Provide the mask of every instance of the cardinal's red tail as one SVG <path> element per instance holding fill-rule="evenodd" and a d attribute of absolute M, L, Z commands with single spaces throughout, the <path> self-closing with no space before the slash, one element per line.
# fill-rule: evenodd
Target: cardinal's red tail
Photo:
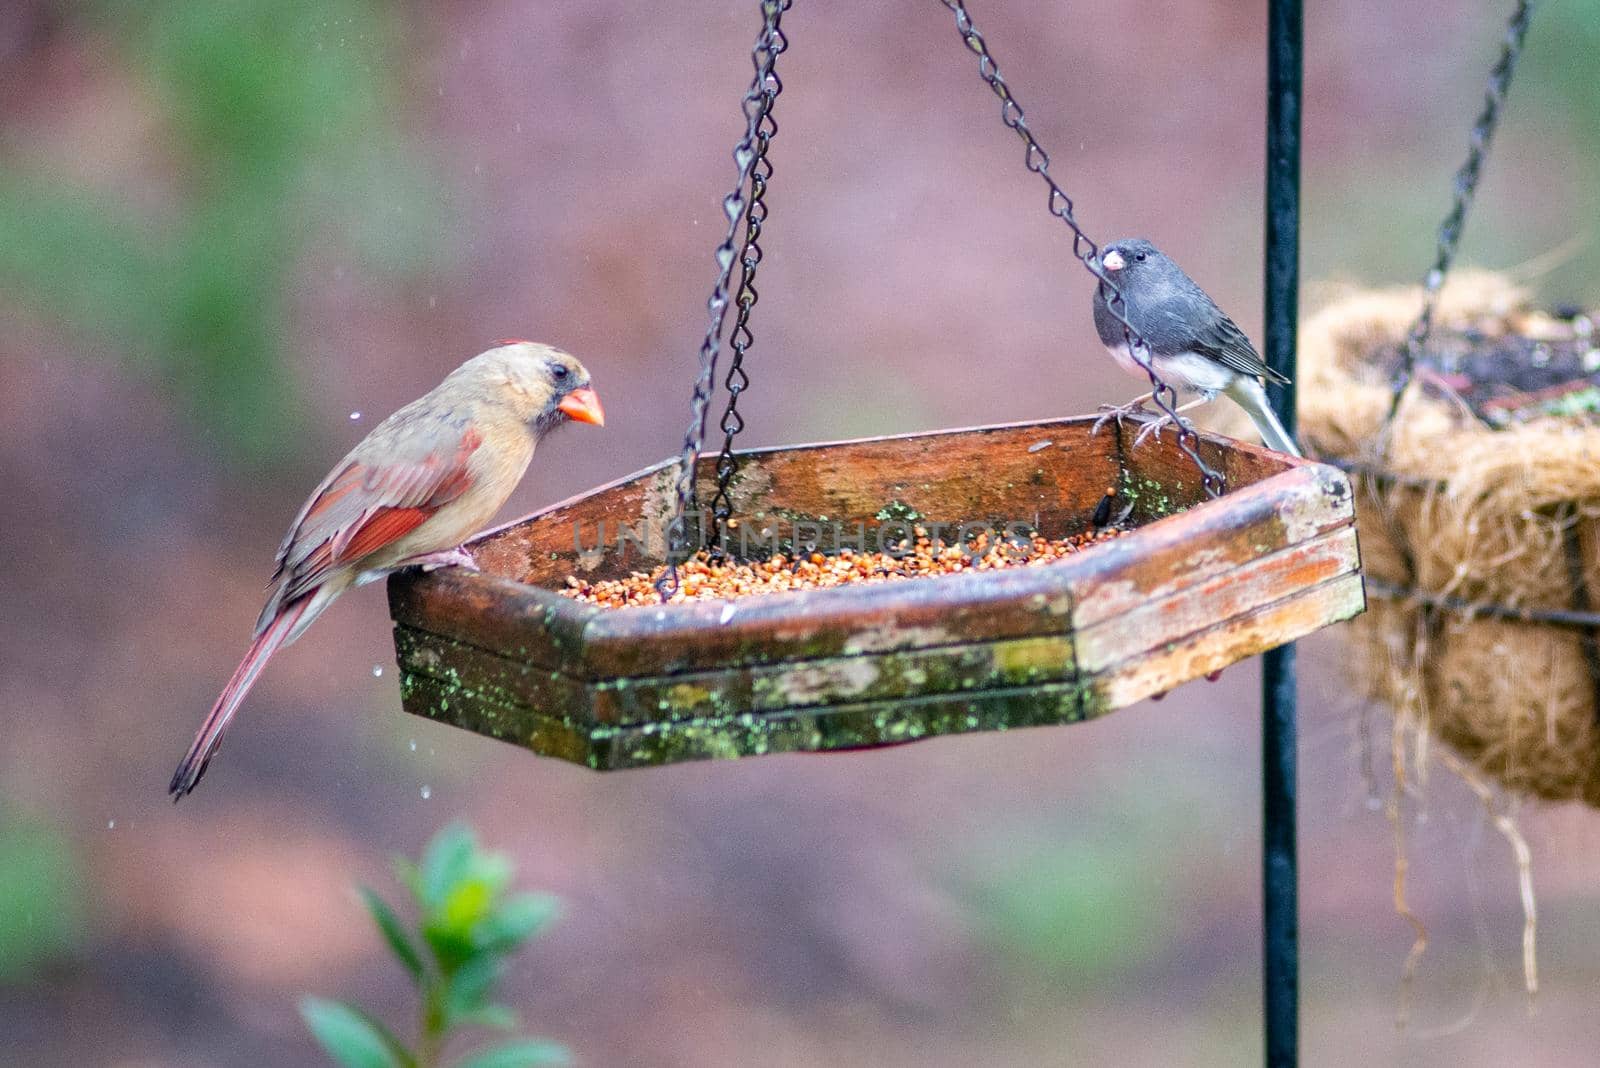
<path fill-rule="evenodd" d="M 190 749 L 178 767 L 169 786 L 169 792 L 176 802 L 194 789 L 220 745 L 222 736 L 237 709 L 272 655 L 282 646 L 316 599 L 315 594 L 302 598 L 285 607 L 256 638 L 204 721 Z"/>

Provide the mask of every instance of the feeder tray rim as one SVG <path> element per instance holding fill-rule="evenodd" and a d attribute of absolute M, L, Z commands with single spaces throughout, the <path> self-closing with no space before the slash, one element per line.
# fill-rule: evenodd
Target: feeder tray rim
<path fill-rule="evenodd" d="M 695 599 L 681 602 L 605 607 L 563 595 L 558 589 L 486 572 L 441 571 L 430 577 L 435 581 L 499 585 L 531 592 L 543 606 L 561 605 L 571 616 L 568 622 L 592 640 L 625 640 L 636 633 L 654 636 L 656 625 L 669 621 L 688 626 L 717 626 L 760 618 L 767 613 L 789 616 L 798 597 L 814 612 L 859 612 L 869 600 L 873 608 L 886 611 L 917 606 L 926 597 L 924 581 L 937 581 L 950 597 L 977 602 L 988 597 L 1067 596 L 1072 582 L 1109 555 L 1090 551 L 1116 545 L 1118 538 L 1043 565 L 910 577 L 905 582 L 847 583 L 839 586 L 782 591 L 744 597 Z M 740 457 L 827 449 L 904 440 L 1033 429 L 1066 429 L 1094 423 L 1099 417 L 1086 415 L 1040 420 L 1028 420 L 786 445 L 764 446 L 735 452 Z M 676 467 L 680 460 L 672 457 L 485 531 L 467 544 L 486 540 L 601 494 Z M 1318 461 L 1289 457 L 1287 469 L 1269 478 L 1224 492 L 1240 506 L 1257 497 L 1268 509 L 1278 478 L 1315 467 Z M 1214 447 L 1267 452 L 1257 445 L 1198 430 L 1199 440 Z M 1161 537 L 1180 512 L 1144 524 L 1127 532 Z M 1129 471 L 1119 433 L 1113 437 L 1121 478 Z M 729 605 L 738 606 L 733 618 L 722 618 Z M 701 461 L 708 467 L 716 458 Z"/>
<path fill-rule="evenodd" d="M 734 450 L 733 455 L 738 458 L 916 439 L 1038 428 L 1066 428 L 1099 420 L 1095 415 L 1075 416 L 974 425 L 797 443 L 762 446 Z M 573 506 L 598 493 L 620 488 L 631 482 L 678 467 L 679 457 L 670 457 L 610 481 L 586 489 L 528 514 L 487 529 L 474 537 L 468 544 L 489 539 L 540 515 Z M 1201 439 L 1214 446 L 1265 451 L 1258 446 L 1203 430 L 1196 430 Z M 705 456 L 700 459 L 700 466 L 712 467 L 718 458 L 714 456 Z M 1134 422 L 1142 422 L 1138 414 L 1124 417 Z M 1114 436 L 1120 454 L 1121 450 L 1120 436 Z M 1322 461 L 1303 460 L 1308 464 Z M 1069 443 L 1061 443 L 1059 447 L 1066 448 Z M 1057 443 L 1051 442 L 1049 447 L 1057 447 Z"/>

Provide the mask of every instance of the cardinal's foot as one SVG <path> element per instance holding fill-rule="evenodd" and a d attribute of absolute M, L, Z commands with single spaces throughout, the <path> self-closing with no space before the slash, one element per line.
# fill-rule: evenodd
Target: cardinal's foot
<path fill-rule="evenodd" d="M 475 560 L 463 546 L 456 548 L 418 556 L 407 561 L 408 565 L 419 566 L 426 572 L 446 567 L 460 567 L 474 571 L 478 570 Z"/>

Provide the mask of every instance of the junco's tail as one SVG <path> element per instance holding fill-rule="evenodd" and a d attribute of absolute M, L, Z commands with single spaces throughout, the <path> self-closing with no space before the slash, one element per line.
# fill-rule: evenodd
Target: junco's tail
<path fill-rule="evenodd" d="M 1295 443 L 1276 416 L 1272 409 L 1263 386 L 1256 378 L 1239 374 L 1225 391 L 1250 417 L 1268 448 L 1298 457 L 1302 456 Z"/>

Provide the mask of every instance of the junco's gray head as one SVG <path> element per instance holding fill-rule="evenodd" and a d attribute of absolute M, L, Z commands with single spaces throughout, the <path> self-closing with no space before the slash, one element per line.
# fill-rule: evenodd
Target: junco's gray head
<path fill-rule="evenodd" d="M 1127 278 L 1154 272 L 1150 269 L 1170 262 L 1149 241 L 1142 239 L 1123 239 L 1103 246 L 1100 255 L 1101 267 L 1121 286 Z"/>

